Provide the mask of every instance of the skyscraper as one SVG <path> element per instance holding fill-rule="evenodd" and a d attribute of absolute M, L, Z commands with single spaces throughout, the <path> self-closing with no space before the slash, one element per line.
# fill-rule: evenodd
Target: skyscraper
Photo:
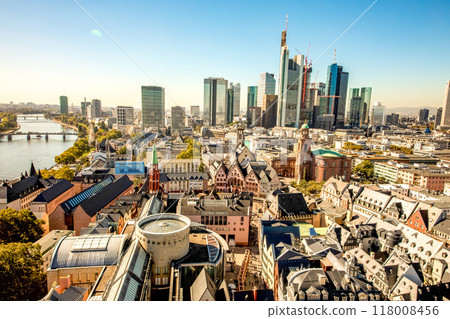
<path fill-rule="evenodd" d="M 420 110 L 419 111 L 419 116 L 418 121 L 421 122 L 428 122 L 429 114 L 429 109 L 424 108 Z"/>
<path fill-rule="evenodd" d="M 256 107 L 257 105 L 257 98 L 259 97 L 259 93 L 258 86 L 248 86 L 247 95 L 247 109 L 250 107 Z"/>
<path fill-rule="evenodd" d="M 91 118 L 101 117 L 102 113 L 101 104 L 101 100 L 95 99 L 94 98 L 91 102 Z"/>
<path fill-rule="evenodd" d="M 142 122 L 143 128 L 164 128 L 165 106 L 165 95 L 164 88 L 157 86 L 141 86 L 142 108 Z"/>
<path fill-rule="evenodd" d="M 273 95 L 275 94 L 276 86 L 276 81 L 274 77 L 274 74 L 270 74 L 268 72 L 262 73 L 261 72 L 260 77 L 258 82 L 257 93 L 257 105 L 254 106 L 262 107 L 263 105 L 263 99 L 265 94 Z"/>
<path fill-rule="evenodd" d="M 370 123 L 372 126 L 381 125 L 385 125 L 385 114 L 386 108 L 379 102 L 375 102 L 373 106 L 372 107 L 370 119 Z"/>
<path fill-rule="evenodd" d="M 134 111 L 133 107 L 129 106 L 117 106 L 116 110 L 117 112 L 117 125 L 121 126 L 132 125 L 133 125 L 134 121 Z"/>
<path fill-rule="evenodd" d="M 276 95 L 270 95 L 266 94 L 263 98 L 262 117 L 262 126 L 267 129 L 275 127 L 277 125 L 276 121 L 277 115 L 277 108 L 278 100 L 277 102 L 278 96 Z"/>
<path fill-rule="evenodd" d="M 190 105 L 190 112 L 191 116 L 196 116 L 200 115 L 200 106 L 196 105 L 192 105 L 191 107 Z"/>
<path fill-rule="evenodd" d="M 182 134 L 185 127 L 185 108 L 180 106 L 175 106 L 171 108 L 171 133 L 174 134 L 177 130 L 180 135 Z"/>
<path fill-rule="evenodd" d="M 211 77 L 204 80 L 204 108 L 203 106 L 204 117 L 203 122 L 205 126 L 215 126 L 220 124 L 225 125 L 227 122 L 227 107 L 228 85 L 228 81 L 223 78 L 217 78 Z"/>
<path fill-rule="evenodd" d="M 372 88 L 370 87 L 362 87 L 361 90 L 362 106 L 361 117 L 360 126 L 367 125 L 369 122 L 369 113 L 371 102 L 371 98 Z"/>
<path fill-rule="evenodd" d="M 280 75 L 278 95 L 278 112 L 277 125 L 284 127 L 298 127 L 302 117 L 301 114 L 302 104 L 304 61 L 304 55 L 296 55 L 293 59 L 289 59 L 289 52 L 286 45 L 282 49 L 280 64 Z"/>
<path fill-rule="evenodd" d="M 68 97 L 66 96 L 61 96 L 59 97 L 60 101 L 60 113 L 63 114 L 68 114 Z"/>
<path fill-rule="evenodd" d="M 360 118 L 361 105 L 359 106 L 359 110 L 356 109 L 355 101 L 353 101 L 353 109 L 352 106 L 352 99 L 355 97 L 359 97 L 359 88 L 350 88 L 348 94 L 348 101 L 346 111 L 346 122 L 350 124 L 348 125 L 354 126 L 354 119 L 356 115 Z M 359 121 L 358 124 L 356 125 L 359 125 Z"/>
<path fill-rule="evenodd" d="M 348 98 L 347 111 L 347 122 L 353 127 L 360 127 L 364 125 L 368 124 L 370 104 L 372 88 L 368 87 L 362 87 L 361 89 L 357 88 L 350 88 L 348 94 L 349 94 Z M 354 100 L 353 99 L 355 97 L 361 97 L 359 111 L 355 103 L 358 99 Z M 355 122 L 355 118 L 359 118 L 358 122 Z M 350 112 L 352 112 L 352 117 L 350 120 Z"/>
<path fill-rule="evenodd" d="M 350 127 L 359 127 L 360 123 L 362 99 L 360 96 L 355 96 L 351 98 L 349 106 L 348 118 L 348 122 Z"/>
<path fill-rule="evenodd" d="M 348 82 L 348 78 L 349 74 L 347 72 L 343 72 L 343 67 L 333 63 L 328 67 L 327 80 L 326 95 L 331 96 L 327 98 L 328 103 L 329 113 L 334 115 L 334 119 L 333 128 L 341 128 L 344 126 L 345 110 L 346 99 Z"/>
<path fill-rule="evenodd" d="M 443 111 L 442 107 L 440 108 L 438 108 L 436 114 L 435 123 L 435 127 L 436 129 L 438 125 L 440 125 L 442 117 L 442 109 Z"/>
<path fill-rule="evenodd" d="M 88 107 L 90 104 L 90 102 L 87 102 L 85 97 L 85 99 L 82 103 L 81 101 L 81 113 L 83 116 L 87 116 L 87 113 Z"/>
<path fill-rule="evenodd" d="M 450 81 L 447 81 L 446 86 L 446 90 L 444 98 L 443 107 L 442 117 L 441 121 L 441 125 L 446 126 L 450 126 Z"/>
<path fill-rule="evenodd" d="M 240 102 L 241 88 L 239 83 L 235 83 L 234 85 L 231 81 L 230 86 L 230 87 L 233 91 L 233 117 L 238 117 L 240 114 Z"/>
<path fill-rule="evenodd" d="M 227 91 L 227 110 L 226 114 L 227 120 L 227 124 L 231 123 L 233 122 L 234 106 L 234 92 L 233 88 L 229 88 Z"/>

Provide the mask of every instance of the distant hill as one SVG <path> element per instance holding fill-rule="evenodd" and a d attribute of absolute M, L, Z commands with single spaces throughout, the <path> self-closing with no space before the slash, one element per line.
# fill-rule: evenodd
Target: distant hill
<path fill-rule="evenodd" d="M 425 108 L 423 107 L 391 107 L 393 108 L 387 107 L 386 110 L 386 114 L 395 113 L 410 115 L 417 115 L 418 117 L 419 111 L 420 109 Z M 435 115 L 438 108 L 438 107 L 424 107 L 426 108 L 430 110 L 430 115 Z"/>

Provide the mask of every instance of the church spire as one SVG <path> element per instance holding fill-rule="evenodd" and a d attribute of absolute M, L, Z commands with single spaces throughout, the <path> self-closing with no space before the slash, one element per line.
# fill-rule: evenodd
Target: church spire
<path fill-rule="evenodd" d="M 37 175 L 37 172 L 33 163 L 32 161 L 31 164 L 29 176 L 33 176 Z"/>

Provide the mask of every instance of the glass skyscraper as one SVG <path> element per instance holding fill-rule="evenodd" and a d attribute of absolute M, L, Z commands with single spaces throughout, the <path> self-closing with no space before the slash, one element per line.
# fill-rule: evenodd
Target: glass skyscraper
<path fill-rule="evenodd" d="M 164 88 L 157 86 L 141 86 L 142 106 L 142 124 L 143 128 L 164 128 L 165 106 L 165 95 Z"/>
<path fill-rule="evenodd" d="M 240 114 L 240 102 L 241 88 L 239 83 L 234 83 L 236 84 L 230 83 L 230 87 L 233 91 L 233 117 L 238 117 Z"/>
<path fill-rule="evenodd" d="M 63 114 L 68 114 L 68 97 L 66 96 L 61 96 L 59 97 L 60 101 L 60 113 Z"/>
<path fill-rule="evenodd" d="M 334 119 L 333 128 L 342 128 L 344 125 L 346 100 L 348 81 L 348 73 L 343 71 L 343 67 L 333 63 L 328 67 L 327 80 L 326 95 L 331 96 L 327 98 L 328 102 L 329 114 L 334 114 Z"/>
<path fill-rule="evenodd" d="M 256 107 L 257 105 L 257 101 L 259 97 L 259 90 L 258 86 L 248 86 L 247 95 L 247 109 L 250 107 Z"/>
<path fill-rule="evenodd" d="M 232 87 L 227 90 L 227 124 L 231 123 L 233 122 L 234 106 L 234 95 L 235 93 Z"/>
<path fill-rule="evenodd" d="M 204 80 L 204 105 L 203 109 L 204 117 L 204 126 L 214 126 L 222 124 L 225 125 L 227 122 L 227 109 L 228 85 L 228 81 L 222 78 L 215 78 L 211 77 Z"/>
<path fill-rule="evenodd" d="M 270 74 L 268 72 L 262 73 L 261 72 L 260 77 L 258 82 L 257 93 L 257 104 L 253 106 L 257 106 L 262 108 L 263 104 L 264 95 L 268 94 L 269 95 L 273 95 L 275 94 L 276 86 L 276 81 L 274 77 L 274 74 Z"/>
<path fill-rule="evenodd" d="M 375 103 L 372 107 L 370 119 L 370 124 L 373 126 L 380 125 L 384 125 L 385 123 L 385 106 L 381 105 L 381 103 L 379 102 L 375 102 Z"/>
<path fill-rule="evenodd" d="M 369 124 L 369 113 L 371 102 L 371 98 L 372 88 L 370 87 L 362 87 L 361 89 L 362 107 L 360 126 Z"/>

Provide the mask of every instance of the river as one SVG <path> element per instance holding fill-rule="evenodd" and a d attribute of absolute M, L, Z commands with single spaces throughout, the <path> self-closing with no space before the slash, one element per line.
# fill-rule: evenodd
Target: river
<path fill-rule="evenodd" d="M 31 140 L 27 140 L 27 135 L 14 135 L 9 142 L 7 136 L 0 136 L 0 180 L 6 179 L 9 180 L 19 177 L 22 172 L 28 171 L 32 161 L 37 169 L 47 169 L 51 167 L 55 164 L 54 157 L 72 146 L 77 137 L 76 135 L 68 135 L 64 141 L 62 135 L 49 135 L 47 142 L 44 134 L 40 139 L 32 135 Z M 38 132 L 42 133 L 49 132 L 75 132 L 73 129 L 65 127 L 60 124 L 44 118 L 42 114 L 25 115 L 26 119 L 20 114 L 17 121 L 20 126 L 19 132 Z"/>

